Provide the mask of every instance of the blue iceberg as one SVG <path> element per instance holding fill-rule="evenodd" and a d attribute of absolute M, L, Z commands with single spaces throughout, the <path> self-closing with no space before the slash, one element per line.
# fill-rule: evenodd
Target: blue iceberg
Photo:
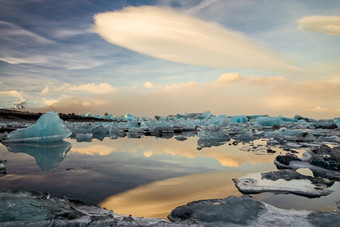
<path fill-rule="evenodd" d="M 278 126 L 282 126 L 283 124 L 282 120 L 280 119 L 282 118 L 276 117 L 261 117 L 257 118 L 257 123 L 262 126 L 267 127 Z"/>
<path fill-rule="evenodd" d="M 233 123 L 246 123 L 248 122 L 248 118 L 244 115 L 239 115 L 231 117 L 230 122 Z"/>
<path fill-rule="evenodd" d="M 333 120 L 334 124 L 336 124 L 339 129 L 340 127 L 340 117 L 335 118 Z"/>
<path fill-rule="evenodd" d="M 23 142 L 34 142 L 38 143 L 53 142 L 60 141 L 72 134 L 70 130 L 66 126 L 56 111 L 51 111 L 44 114 L 37 120 L 36 124 L 32 125 L 27 128 L 21 129 L 16 130 L 8 134 L 7 139 L 3 141 L 4 143 Z"/>

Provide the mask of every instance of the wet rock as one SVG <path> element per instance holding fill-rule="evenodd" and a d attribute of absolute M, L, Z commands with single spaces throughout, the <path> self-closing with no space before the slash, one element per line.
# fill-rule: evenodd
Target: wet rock
<path fill-rule="evenodd" d="M 177 136 L 174 138 L 178 141 L 183 141 L 187 140 L 187 138 L 183 136 Z"/>
<path fill-rule="evenodd" d="M 325 227 L 323 226 L 332 227 L 338 227 L 340 224 L 340 214 L 339 210 L 335 211 L 327 211 L 329 212 L 323 211 L 315 211 L 308 215 L 308 220 L 313 226 L 320 227 Z"/>
<path fill-rule="evenodd" d="M 231 224 L 248 225 L 258 217 L 265 209 L 264 204 L 248 196 L 237 197 L 233 196 L 230 196 L 224 199 L 219 199 L 203 200 L 191 202 L 186 205 L 175 208 L 169 215 L 168 217 L 171 221 L 175 222 L 194 223 L 218 223 Z"/>
<path fill-rule="evenodd" d="M 284 164 L 285 165 L 290 165 L 288 164 L 292 161 L 301 161 L 296 155 L 292 154 L 288 154 L 286 155 L 278 155 L 276 158 L 276 160 L 280 163 Z"/>
<path fill-rule="evenodd" d="M 272 153 L 276 153 L 276 151 L 271 149 L 272 148 L 268 148 L 267 151 L 267 153 L 274 154 Z"/>
<path fill-rule="evenodd" d="M 289 210 L 277 208 L 248 196 L 237 197 L 233 196 L 222 199 L 201 200 L 189 203 L 186 205 L 175 208 L 168 217 L 173 222 L 187 224 L 201 224 L 205 226 L 304 226 L 308 227 L 317 226 L 326 226 L 321 223 L 327 223 L 327 226 L 339 226 L 340 222 L 339 217 L 339 211 L 326 211 L 322 212 L 318 211 L 314 212 L 303 210 Z M 327 218 L 328 220 L 322 219 Z"/>
<path fill-rule="evenodd" d="M 312 149 L 312 151 L 314 154 L 314 156 L 311 164 L 324 168 L 334 170 L 336 170 L 340 171 L 340 147 L 337 147 L 331 148 L 326 145 L 325 145 L 320 146 L 320 147 Z"/>
<path fill-rule="evenodd" d="M 265 173 L 261 173 L 262 178 L 274 181 L 281 179 L 288 181 L 295 179 L 307 179 L 313 182 L 315 180 L 313 177 L 309 176 L 303 175 L 293 170 L 289 169 L 282 169 L 284 170 L 277 171 L 273 171 Z M 315 183 L 318 183 L 316 180 Z"/>
<path fill-rule="evenodd" d="M 330 179 L 339 181 L 340 179 L 340 171 L 331 170 L 327 169 L 317 166 L 311 164 L 307 162 L 303 161 L 296 156 L 292 154 L 289 154 L 285 155 L 278 155 L 275 160 L 274 163 L 278 169 L 295 169 L 306 168 L 310 169 L 313 173 L 315 175 Z"/>

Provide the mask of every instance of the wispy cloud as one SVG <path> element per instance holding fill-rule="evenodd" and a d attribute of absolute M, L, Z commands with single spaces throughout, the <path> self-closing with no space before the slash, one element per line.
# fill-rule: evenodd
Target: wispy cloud
<path fill-rule="evenodd" d="M 1 21 L 0 19 L 0 23 L 2 34 L 2 39 L 11 39 L 14 37 L 24 37 L 32 40 L 36 42 L 45 44 L 49 44 L 53 43 L 53 41 L 44 37 L 33 32 L 11 23 L 5 21 Z"/>
<path fill-rule="evenodd" d="M 259 68 L 267 70 L 274 70 L 289 71 L 298 69 L 288 60 L 276 53 L 253 42 L 243 35 L 237 32 L 232 31 L 216 23 L 204 21 L 197 18 L 180 13 L 170 8 L 150 7 L 132 7 L 126 8 L 121 11 L 108 12 L 95 15 L 95 25 L 94 30 L 107 41 L 134 51 L 158 58 L 187 64 L 220 68 Z"/>
<path fill-rule="evenodd" d="M 116 88 L 111 85 L 107 83 L 102 83 L 98 84 L 94 83 L 75 85 L 73 85 L 66 83 L 65 83 L 61 86 L 57 86 L 52 83 L 48 83 L 41 91 L 41 94 L 44 94 L 60 92 L 62 91 L 67 93 L 76 92 L 83 92 L 83 94 L 89 93 L 92 94 L 103 94 L 112 92 L 116 91 Z"/>
<path fill-rule="evenodd" d="M 314 16 L 310 16 L 302 18 L 298 21 L 299 23 L 299 29 L 309 30 L 311 31 L 328 34 L 329 35 L 340 35 L 340 16 L 328 16 L 316 15 Z"/>

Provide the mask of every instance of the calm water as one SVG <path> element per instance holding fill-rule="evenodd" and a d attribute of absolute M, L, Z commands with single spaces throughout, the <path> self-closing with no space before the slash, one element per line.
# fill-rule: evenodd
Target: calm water
<path fill-rule="evenodd" d="M 89 143 L 85 142 L 79 143 L 72 139 L 67 139 L 59 143 L 43 145 L 29 145 L 20 144 L 8 146 L 0 145 L 0 160 L 6 160 L 7 174 L 0 177 L 0 185 L 1 189 L 24 190 L 36 190 L 49 193 L 54 196 L 64 196 L 81 199 L 92 205 L 97 205 L 111 209 L 120 214 L 131 214 L 135 216 L 158 217 L 165 218 L 176 207 L 195 200 L 217 198 L 222 198 L 232 195 L 241 195 L 232 182 L 232 178 L 239 178 L 255 172 L 264 172 L 277 170 L 273 162 L 276 155 L 284 152 L 280 148 L 275 148 L 276 154 L 267 154 L 265 149 L 255 152 L 247 152 L 247 144 L 230 145 L 227 143 L 218 147 L 205 148 L 197 150 L 197 137 L 191 137 L 185 141 L 178 141 L 173 138 L 167 139 L 148 137 L 140 139 L 121 138 L 114 140 L 106 138 L 102 141 L 94 140 Z M 334 209 L 335 203 L 340 197 L 340 186 L 338 181 L 330 189 L 336 192 L 328 196 L 315 199 L 311 199 L 290 195 L 276 195 L 269 193 L 265 193 L 253 196 L 277 207 L 316 210 L 327 210 Z M 266 144 L 262 141 L 255 141 L 256 145 Z"/>

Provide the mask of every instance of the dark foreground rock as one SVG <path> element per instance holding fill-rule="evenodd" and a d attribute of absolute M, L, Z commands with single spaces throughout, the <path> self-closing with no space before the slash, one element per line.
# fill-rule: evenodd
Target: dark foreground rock
<path fill-rule="evenodd" d="M 222 199 L 203 200 L 191 202 L 186 205 L 178 207 L 171 212 L 168 217 L 173 223 L 167 221 L 162 219 L 126 216 L 127 215 L 117 215 L 113 211 L 93 206 L 88 206 L 80 200 L 65 198 L 61 198 L 51 197 L 47 194 L 36 192 L 18 192 L 2 191 L 0 195 L 0 226 L 98 226 L 174 226 L 178 227 L 183 226 L 324 226 L 331 227 L 340 225 L 340 202 L 337 202 L 337 211 L 317 211 L 313 212 L 304 210 L 290 210 L 280 209 L 257 200 L 249 196 L 236 197 L 232 196 Z"/>
<path fill-rule="evenodd" d="M 183 226 L 180 224 L 175 224 L 162 219 L 140 218 L 115 214 L 113 211 L 93 206 L 86 206 L 83 201 L 64 198 L 51 197 L 47 194 L 36 192 L 17 192 L 15 193 L 8 191 L 6 192 L 0 192 L 0 226 L 30 226 L 34 227 L 39 226 Z"/>
<path fill-rule="evenodd" d="M 178 207 L 171 212 L 169 219 L 177 223 L 196 224 L 204 224 L 204 226 L 306 226 L 324 226 L 331 227 L 340 226 L 340 218 L 339 201 L 337 207 L 337 211 L 331 211 L 325 212 L 317 211 L 313 212 L 304 210 L 290 210 L 280 209 L 245 195 L 241 197 L 230 196 L 226 198 L 222 199 L 202 200 L 189 203 L 186 205 Z"/>

